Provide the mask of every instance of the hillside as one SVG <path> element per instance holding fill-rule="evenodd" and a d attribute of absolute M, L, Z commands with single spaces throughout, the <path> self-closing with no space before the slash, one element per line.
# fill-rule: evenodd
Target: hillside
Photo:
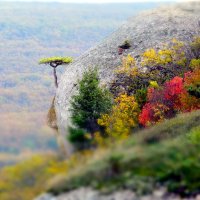
<path fill-rule="evenodd" d="M 46 66 L 39 66 L 38 61 L 41 57 L 58 56 L 71 56 L 76 57 L 92 46 L 95 45 L 114 30 L 124 23 L 127 18 L 142 10 L 145 10 L 157 6 L 157 4 L 132 4 L 92 5 L 52 3 L 1 2 L 0 3 L 0 61 L 1 59 L 0 68 L 1 75 L 0 88 L 0 130 L 1 134 L 0 147 L 0 152 L 17 153 L 24 151 L 34 151 L 50 149 L 56 149 L 56 142 L 54 136 L 54 132 L 46 126 L 46 116 L 55 92 L 52 75 L 52 70 Z M 59 77 L 63 70 L 59 68 Z M 94 15 L 93 10 L 98 10 Z"/>
<path fill-rule="evenodd" d="M 187 44 L 191 42 L 194 36 L 200 34 L 200 26 L 199 22 L 200 14 L 200 5 L 199 1 L 194 3 L 182 4 L 173 5 L 175 6 L 162 7 L 149 11 L 143 13 L 133 17 L 125 24 L 101 43 L 95 47 L 89 50 L 78 58 L 67 68 L 62 76 L 57 92 L 56 105 L 59 126 L 64 135 L 66 134 L 66 127 L 68 126 L 70 117 L 69 108 L 70 97 L 76 92 L 76 84 L 78 79 L 81 79 L 83 72 L 90 67 L 98 67 L 102 84 L 111 82 L 114 70 L 121 64 L 123 55 L 118 55 L 118 46 L 124 43 L 125 40 L 129 40 L 131 47 L 124 54 L 124 56 L 128 54 L 132 55 L 140 60 L 140 56 L 146 49 L 153 48 L 158 49 L 166 43 L 168 43 L 174 38 L 184 42 Z"/>

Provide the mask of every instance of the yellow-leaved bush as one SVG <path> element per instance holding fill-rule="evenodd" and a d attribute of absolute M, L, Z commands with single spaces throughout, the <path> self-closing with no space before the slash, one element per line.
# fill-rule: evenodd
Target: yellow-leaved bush
<path fill-rule="evenodd" d="M 149 86 L 153 88 L 158 88 L 159 86 L 157 82 L 158 81 L 150 81 L 149 83 L 151 84 Z"/>
<path fill-rule="evenodd" d="M 130 54 L 128 55 L 125 57 L 123 57 L 122 62 L 122 66 L 120 66 L 120 69 L 116 70 L 116 73 L 119 74 L 126 74 L 130 76 L 133 76 L 137 74 L 138 72 L 138 67 L 137 67 L 135 58 L 133 57 Z"/>
<path fill-rule="evenodd" d="M 130 133 L 132 128 L 136 127 L 138 124 L 139 107 L 137 102 L 135 100 L 134 96 L 129 96 L 126 94 L 121 94 L 120 96 L 115 99 L 115 102 L 110 113 L 111 114 L 103 114 L 99 120 L 98 118 L 98 123 L 100 126 L 105 127 L 105 131 L 107 135 L 113 139 L 123 139 L 127 138 Z"/>
<path fill-rule="evenodd" d="M 200 59 L 192 59 L 190 62 L 190 68 L 193 69 L 191 70 L 200 69 Z"/>

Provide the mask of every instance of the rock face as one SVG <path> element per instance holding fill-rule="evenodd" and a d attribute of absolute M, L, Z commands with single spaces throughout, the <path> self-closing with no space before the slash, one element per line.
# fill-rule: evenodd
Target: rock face
<path fill-rule="evenodd" d="M 98 67 L 102 83 L 107 83 L 113 78 L 113 70 L 120 65 L 121 61 L 123 55 L 118 55 L 118 46 L 123 44 L 126 39 L 131 43 L 131 48 L 127 50 L 125 54 L 130 54 L 137 57 L 148 48 L 157 48 L 170 41 L 174 38 L 187 42 L 190 42 L 195 35 L 200 35 L 200 2 L 193 3 L 179 4 L 168 7 L 162 7 L 151 11 L 147 11 L 131 19 L 109 37 L 105 39 L 102 43 L 91 49 L 75 60 L 72 64 L 67 67 L 65 72 L 61 78 L 57 92 L 56 101 L 56 110 L 58 119 L 58 123 L 61 133 L 66 134 L 70 116 L 69 108 L 71 96 L 76 92 L 76 84 L 78 79 L 80 79 L 84 71 L 90 67 Z"/>

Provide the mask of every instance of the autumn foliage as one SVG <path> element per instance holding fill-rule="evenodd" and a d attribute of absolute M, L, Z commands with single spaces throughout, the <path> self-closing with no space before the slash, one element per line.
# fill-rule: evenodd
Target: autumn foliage
<path fill-rule="evenodd" d="M 191 95 L 187 88 L 192 88 L 198 87 L 200 79 L 200 70 L 196 70 L 185 73 L 184 78 L 179 77 L 175 77 L 169 81 L 166 82 L 162 87 L 158 88 L 149 88 L 147 96 L 147 103 L 145 104 L 139 117 L 139 122 L 144 126 L 148 126 L 159 122 L 172 117 L 179 112 L 188 112 L 194 110 L 200 109 L 200 102 L 199 98 L 194 95 Z"/>
<path fill-rule="evenodd" d="M 90 138 L 99 145 L 103 145 L 106 137 L 112 140 L 127 138 L 136 128 L 143 127 L 147 127 L 161 122 L 176 116 L 176 114 L 200 109 L 200 76 L 199 59 L 197 52 L 199 45 L 198 41 L 194 41 L 190 50 L 193 56 L 188 57 L 184 43 L 175 39 L 173 39 L 169 45 L 165 45 L 160 50 L 148 49 L 138 59 L 129 54 L 125 57 L 123 57 L 121 66 L 115 70 L 115 77 L 109 85 L 109 90 L 113 97 L 112 106 L 109 110 L 104 109 L 102 113 L 97 111 L 98 115 L 92 118 L 99 129 L 93 130 L 88 128 L 87 131 L 94 137 Z M 93 105 L 101 105 L 96 107 L 102 107 L 100 97 L 95 99 L 95 104 L 92 100 L 88 107 L 92 113 L 96 113 Z M 88 95 L 94 90 L 92 89 L 86 91 L 83 101 L 83 107 L 89 102 Z M 195 50 L 197 56 L 194 56 L 194 50 Z M 77 109 L 79 112 L 80 108 L 78 105 Z M 91 75 L 91 79 L 95 78 Z M 83 116 L 83 120 L 87 117 Z M 90 117 L 91 113 L 87 116 Z"/>
<path fill-rule="evenodd" d="M 186 73 L 185 74 L 184 81 L 184 85 L 185 91 L 180 95 L 181 103 L 181 111 L 186 112 L 191 112 L 189 111 L 200 109 L 200 69 L 195 69 L 194 71 L 190 71 Z"/>
<path fill-rule="evenodd" d="M 139 108 L 138 104 L 133 96 L 128 96 L 127 94 L 123 94 L 121 95 L 115 99 L 115 104 L 113 105 L 111 113 L 102 115 L 100 119 L 98 119 L 98 124 L 101 126 L 105 127 L 105 131 L 107 135 L 113 138 L 125 138 L 131 133 L 131 129 L 137 126 L 138 122 Z"/>

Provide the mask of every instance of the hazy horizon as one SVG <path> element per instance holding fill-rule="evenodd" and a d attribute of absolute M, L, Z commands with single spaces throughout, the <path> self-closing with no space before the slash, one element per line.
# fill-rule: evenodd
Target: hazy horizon
<path fill-rule="evenodd" d="M 190 0 L 4 0 L 1 2 L 52 2 L 69 3 L 97 3 L 101 4 L 106 3 L 137 3 L 154 2 L 159 2 L 157 3 L 162 2 L 160 3 L 165 2 L 185 2 Z"/>

